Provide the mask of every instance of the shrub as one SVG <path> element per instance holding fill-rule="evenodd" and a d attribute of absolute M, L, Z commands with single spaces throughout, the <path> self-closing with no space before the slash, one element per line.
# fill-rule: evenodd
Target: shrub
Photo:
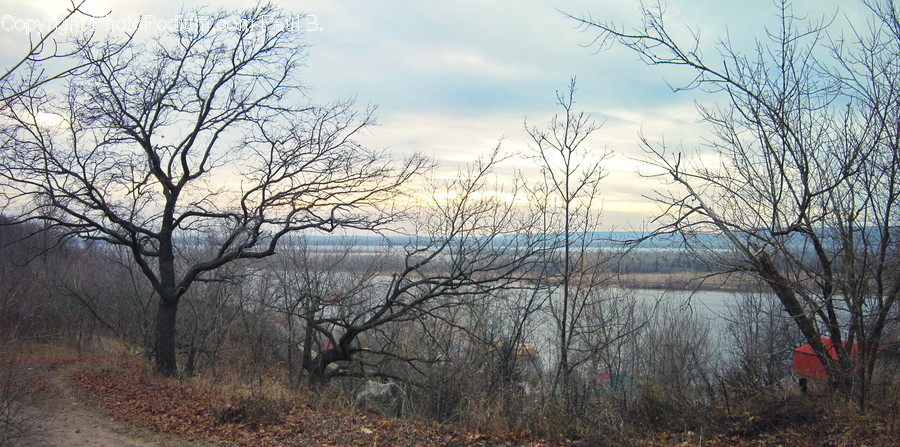
<path fill-rule="evenodd" d="M 5 367 L 0 370 L 0 447 L 17 445 L 31 434 L 34 428 L 35 419 L 26 411 L 28 397 L 25 385 L 22 380 L 11 367 Z"/>
<path fill-rule="evenodd" d="M 235 424 L 257 429 L 263 426 L 283 423 L 283 416 L 290 407 L 288 399 L 279 393 L 271 390 L 260 389 L 258 390 L 237 390 L 225 393 L 225 397 L 214 404 L 213 411 L 213 419 L 218 424 Z"/>

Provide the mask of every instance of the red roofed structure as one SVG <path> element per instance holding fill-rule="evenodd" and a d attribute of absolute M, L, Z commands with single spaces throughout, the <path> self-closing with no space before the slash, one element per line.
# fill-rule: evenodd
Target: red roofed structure
<path fill-rule="evenodd" d="M 794 349 L 793 371 L 802 376 L 813 379 L 824 380 L 828 378 L 827 372 L 824 366 L 819 360 L 810 344 L 807 344 Z M 821 338 L 821 342 L 828 351 L 830 358 L 837 360 L 838 358 L 834 345 L 830 338 Z M 851 357 L 855 363 L 857 361 L 858 345 L 852 344 L 850 352 Z M 842 344 L 846 347 L 846 341 Z"/>

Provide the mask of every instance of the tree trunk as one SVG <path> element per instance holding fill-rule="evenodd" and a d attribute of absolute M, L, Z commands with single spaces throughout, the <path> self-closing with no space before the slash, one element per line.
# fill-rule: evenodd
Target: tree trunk
<path fill-rule="evenodd" d="M 302 354 L 300 362 L 300 367 L 307 371 L 310 375 L 309 379 L 311 384 L 313 380 L 312 376 L 313 372 L 313 361 L 312 352 L 313 330 L 310 324 L 307 322 L 305 329 Z"/>
<path fill-rule="evenodd" d="M 791 317 L 813 350 L 821 364 L 825 367 L 833 388 L 842 393 L 849 393 L 852 387 L 853 379 L 853 365 L 849 358 L 844 359 L 843 364 L 831 358 L 829 351 L 821 341 L 821 335 L 816 328 L 813 320 L 806 315 L 802 305 L 790 283 L 778 270 L 771 258 L 757 247 L 751 244 L 751 248 L 759 253 L 750 259 L 762 279 L 767 283 L 786 311 Z M 840 346 L 834 346 L 840 357 L 844 357 Z M 840 341 L 831 336 L 834 342 Z"/>
<path fill-rule="evenodd" d="M 309 383 L 313 386 L 319 386 L 327 384 L 331 377 L 328 371 L 328 366 L 339 361 L 350 361 L 357 350 L 350 349 L 350 345 L 355 341 L 356 337 L 362 333 L 364 329 L 357 329 L 349 329 L 339 340 L 336 347 L 325 349 L 314 358 L 309 364 L 305 366 L 309 374 Z"/>
<path fill-rule="evenodd" d="M 315 357 L 310 364 L 308 369 L 309 379 L 309 385 L 313 387 L 320 387 L 326 385 L 330 379 L 328 372 L 328 366 L 336 361 L 349 360 L 349 356 L 338 350 L 333 348 L 324 351 Z"/>
<path fill-rule="evenodd" d="M 155 357 L 156 368 L 159 373 L 165 376 L 170 377 L 175 376 L 177 369 L 176 352 L 175 348 L 176 344 L 176 339 L 175 335 L 178 299 L 171 300 L 161 297 L 158 306 L 156 322 L 156 334 Z"/>

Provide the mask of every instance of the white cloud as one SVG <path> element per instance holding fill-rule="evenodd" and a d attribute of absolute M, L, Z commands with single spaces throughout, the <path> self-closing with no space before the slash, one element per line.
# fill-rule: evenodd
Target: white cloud
<path fill-rule="evenodd" d="M 515 153 L 527 150 L 528 138 L 523 129 L 523 119 L 542 128 L 556 110 L 554 92 L 565 87 L 570 76 L 578 76 L 577 107 L 591 113 L 598 122 L 605 122 L 591 143 L 600 152 L 606 147 L 617 155 L 607 163 L 610 174 L 604 182 L 605 210 L 610 224 L 636 223 L 649 216 L 656 206 L 642 198 L 655 184 L 637 175 L 643 155 L 638 139 L 642 132 L 652 143 L 690 150 L 698 148 L 707 129 L 699 123 L 693 100 L 698 97 L 708 102 L 712 97 L 697 91 L 672 94 L 665 80 L 677 85 L 686 80 L 685 71 L 670 67 L 648 67 L 629 51 L 618 46 L 593 55 L 595 48 L 585 48 L 595 34 L 572 28 L 577 23 L 562 16 L 557 8 L 578 16 L 589 14 L 593 20 L 623 23 L 627 28 L 640 23 L 639 5 L 629 1 L 542 1 L 512 0 L 493 2 L 470 0 L 457 2 L 308 0 L 300 3 L 279 2 L 291 12 L 314 14 L 320 30 L 304 35 L 312 46 L 302 77 L 315 101 L 325 101 L 357 95 L 360 103 L 378 103 L 380 125 L 363 142 L 375 147 L 387 147 L 399 153 L 423 152 L 443 163 L 441 175 L 452 175 L 460 163 L 467 163 L 490 152 L 502 138 L 503 149 Z M 712 2 L 696 0 L 668 0 L 667 23 L 676 35 L 690 39 L 690 26 L 700 27 L 705 55 L 716 58 L 714 43 L 728 32 L 736 44 L 746 47 L 762 36 L 765 24 L 774 24 L 775 9 L 770 2 Z M 173 17 L 181 8 L 182 0 L 137 1 L 87 0 L 86 9 L 99 14 L 111 10 L 113 19 L 151 14 L 163 19 Z M 18 17 L 61 15 L 67 2 L 44 0 L 17 2 L 6 0 L 3 13 Z M 0 30 L 0 62 L 14 59 L 27 42 L 27 35 Z M 811 11 L 811 17 L 832 12 L 838 1 L 796 0 L 795 11 Z M 517 171 L 534 174 L 533 163 L 516 155 L 500 164 L 501 175 L 509 178 Z M 861 6 L 840 4 L 852 19 L 858 19 Z M 232 9 L 250 6 L 246 1 L 229 0 L 222 4 Z M 198 0 L 185 0 L 188 10 L 201 4 Z"/>
<path fill-rule="evenodd" d="M 522 74 L 524 70 L 520 68 L 505 64 L 499 62 L 491 59 L 485 55 L 476 52 L 463 50 L 454 50 L 441 53 L 435 65 L 428 64 L 430 70 L 436 70 L 449 69 L 460 72 L 467 72 L 472 74 L 502 76 L 504 77 Z M 427 59 L 419 62 L 420 66 L 431 61 Z"/>

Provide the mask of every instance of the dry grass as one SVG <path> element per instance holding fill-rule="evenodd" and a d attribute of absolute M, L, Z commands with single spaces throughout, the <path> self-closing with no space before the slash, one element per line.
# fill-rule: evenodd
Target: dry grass
<path fill-rule="evenodd" d="M 46 342 L 24 342 L 5 346 L 0 352 L 0 365 L 18 365 L 30 363 L 50 363 L 48 364 L 71 362 L 76 361 L 82 357 L 75 347 L 63 344 Z"/>
<path fill-rule="evenodd" d="M 213 390 L 214 397 L 211 403 L 212 418 L 216 424 L 233 424 L 255 430 L 264 426 L 281 424 L 284 420 L 284 415 L 294 406 L 307 403 L 306 395 L 291 389 L 278 374 L 265 374 L 249 379 L 234 372 L 229 372 L 213 378 L 208 376 L 197 376 L 185 379 L 182 383 L 200 389 Z"/>
<path fill-rule="evenodd" d="M 546 395 L 528 395 L 511 389 L 489 393 L 464 393 L 462 424 L 494 436 L 473 438 L 471 445 L 524 444 L 533 439 L 550 440 L 552 445 L 642 445 L 665 446 L 702 442 L 706 445 L 764 445 L 770 441 L 783 445 L 848 445 L 891 446 L 900 435 L 898 404 L 899 379 L 893 374 L 880 375 L 871 393 L 870 410 L 863 415 L 848 400 L 829 394 L 760 395 L 743 397 L 741 403 L 733 402 L 728 414 L 717 410 L 716 403 L 686 405 L 686 400 L 663 389 L 639 387 L 640 392 L 625 408 L 592 393 L 577 409 Z M 265 432 L 279 439 L 270 445 L 289 445 L 308 441 L 325 442 L 325 430 L 337 433 L 337 439 L 353 439 L 354 433 L 371 431 L 392 439 L 405 439 L 404 430 L 424 441 L 431 436 L 449 436 L 462 444 L 470 444 L 467 435 L 433 429 L 431 423 L 382 419 L 350 410 L 353 387 L 338 382 L 320 389 L 290 386 L 277 368 L 251 378 L 231 371 L 214 378 L 199 376 L 178 382 L 157 377 L 149 361 L 127 354 L 77 358 L 75 350 L 63 346 L 36 343 L 9 353 L 4 362 L 18 365 L 36 362 L 55 364 L 79 363 L 76 368 L 95 372 L 80 376 L 83 384 L 103 400 L 121 419 L 158 430 L 181 434 L 188 433 L 234 441 L 234 445 L 254 445 Z"/>
<path fill-rule="evenodd" d="M 163 378 L 121 365 L 112 365 L 105 368 L 88 368 L 73 375 L 73 380 L 88 390 L 118 420 L 158 431 L 196 439 L 202 437 L 224 445 L 249 446 L 363 445 L 437 445 L 470 446 L 509 445 L 488 436 L 430 422 L 383 418 L 346 408 L 332 411 L 316 409 L 295 398 L 296 394 L 289 391 L 287 401 L 280 395 L 284 389 L 279 386 L 262 384 L 248 392 L 244 385 L 227 385 L 222 383 L 210 388 L 199 386 L 199 381 L 191 384 Z"/>

